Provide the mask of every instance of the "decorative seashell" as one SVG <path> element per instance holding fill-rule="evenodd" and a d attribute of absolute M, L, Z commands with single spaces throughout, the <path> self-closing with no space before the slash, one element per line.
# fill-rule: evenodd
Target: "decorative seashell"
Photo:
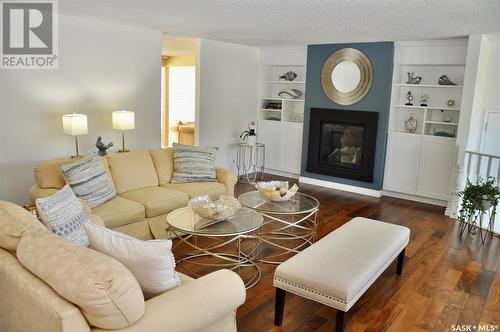
<path fill-rule="evenodd" d="M 302 92 L 300 90 L 296 89 L 286 89 L 288 90 L 284 90 L 278 93 L 279 96 L 284 99 L 296 99 L 302 96 Z"/>
<path fill-rule="evenodd" d="M 258 182 L 255 186 L 261 194 L 268 199 L 272 201 L 286 201 L 293 197 L 299 188 L 295 183 L 289 190 L 289 185 L 288 181 L 270 181 L 268 182 Z"/>
<path fill-rule="evenodd" d="M 283 80 L 289 81 L 293 81 L 297 76 L 297 74 L 292 71 L 290 71 L 280 76 L 279 78 Z"/>

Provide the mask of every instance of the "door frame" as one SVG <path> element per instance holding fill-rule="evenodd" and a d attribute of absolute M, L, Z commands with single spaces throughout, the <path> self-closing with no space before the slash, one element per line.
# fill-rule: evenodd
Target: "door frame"
<path fill-rule="evenodd" d="M 490 109 L 485 109 L 484 114 L 482 128 L 481 134 L 480 151 L 484 151 L 484 148 L 486 136 L 487 127 L 488 119 L 490 113 L 499 113 L 500 115 L 500 110 Z"/>

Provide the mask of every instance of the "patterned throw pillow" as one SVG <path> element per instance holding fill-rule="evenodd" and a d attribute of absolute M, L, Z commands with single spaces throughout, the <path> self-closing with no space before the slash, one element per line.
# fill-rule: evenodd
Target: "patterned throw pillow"
<path fill-rule="evenodd" d="M 213 147 L 203 147 L 173 143 L 174 157 L 174 168 L 173 177 L 171 181 L 173 183 L 207 182 L 217 182 L 215 163 L 217 148 Z"/>
<path fill-rule="evenodd" d="M 78 198 L 85 200 L 92 209 L 110 200 L 116 196 L 116 189 L 113 183 L 109 177 L 99 156 L 95 156 L 82 159 L 70 164 L 65 164 L 61 166 L 61 170 L 66 181 Z"/>
<path fill-rule="evenodd" d="M 90 243 L 83 225 L 89 221 L 80 202 L 68 185 L 57 191 L 54 195 L 36 200 L 36 205 L 39 215 L 43 222 L 54 234 L 58 235 L 71 242 L 83 246 L 88 247 Z"/>

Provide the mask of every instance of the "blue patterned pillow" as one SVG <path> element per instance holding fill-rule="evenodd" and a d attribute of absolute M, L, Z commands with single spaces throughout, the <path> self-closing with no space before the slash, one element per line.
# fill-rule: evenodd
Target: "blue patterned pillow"
<path fill-rule="evenodd" d="M 89 221 L 80 202 L 70 187 L 67 185 L 57 192 L 54 195 L 36 200 L 36 206 L 40 217 L 46 226 L 54 233 L 75 244 L 87 247 L 91 245 L 83 225 Z"/>

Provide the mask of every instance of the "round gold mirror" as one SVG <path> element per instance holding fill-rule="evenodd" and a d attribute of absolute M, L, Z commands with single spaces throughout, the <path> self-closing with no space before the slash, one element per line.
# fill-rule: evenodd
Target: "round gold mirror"
<path fill-rule="evenodd" d="M 363 99 L 370 89 L 373 81 L 373 69 L 371 63 L 364 53 L 354 48 L 345 48 L 337 51 L 330 55 L 324 64 L 321 75 L 321 81 L 322 87 L 326 95 L 334 102 L 343 105 L 351 105 Z"/>

